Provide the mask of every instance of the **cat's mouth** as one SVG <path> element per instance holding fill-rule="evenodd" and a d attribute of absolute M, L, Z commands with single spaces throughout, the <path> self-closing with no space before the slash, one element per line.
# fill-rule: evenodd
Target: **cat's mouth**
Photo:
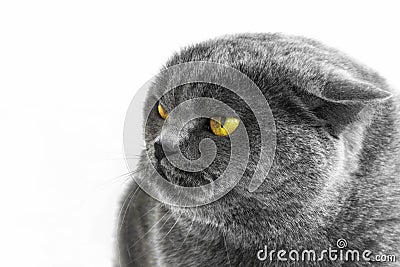
<path fill-rule="evenodd" d="M 190 172 L 181 170 L 175 167 L 170 163 L 165 156 L 157 161 L 156 165 L 156 169 L 159 174 L 167 181 L 180 186 L 187 187 L 197 187 L 202 186 L 208 184 L 212 182 L 212 180 L 208 178 L 204 172 Z"/>

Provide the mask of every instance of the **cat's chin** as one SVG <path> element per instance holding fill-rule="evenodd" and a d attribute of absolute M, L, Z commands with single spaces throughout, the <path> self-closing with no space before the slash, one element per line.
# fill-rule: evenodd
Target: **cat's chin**
<path fill-rule="evenodd" d="M 205 179 L 203 174 L 199 172 L 195 173 L 182 171 L 176 168 L 169 162 L 167 158 L 164 157 L 156 163 L 156 169 L 159 174 L 166 180 L 171 183 L 181 186 L 186 187 L 197 187 L 205 185 L 210 183 L 210 179 Z"/>

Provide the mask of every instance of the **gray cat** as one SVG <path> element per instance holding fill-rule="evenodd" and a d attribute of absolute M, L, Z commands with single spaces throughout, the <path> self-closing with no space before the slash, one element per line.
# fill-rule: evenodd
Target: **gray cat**
<path fill-rule="evenodd" d="M 124 198 L 118 240 L 118 266 L 395 266 L 400 266 L 400 136 L 399 99 L 381 76 L 338 51 L 307 38 L 273 34 L 242 34 L 218 38 L 187 47 L 170 59 L 165 67 L 192 61 L 214 62 L 235 68 L 246 75 L 260 88 L 272 112 L 276 129 L 276 149 L 271 168 L 265 175 L 265 180 L 255 192 L 249 192 L 248 185 L 260 153 L 260 129 L 250 108 L 234 93 L 215 84 L 197 83 L 183 85 L 165 93 L 166 88 L 157 83 L 152 86 L 148 98 L 159 97 L 159 106 L 148 103 L 146 108 L 152 111 L 145 125 L 146 147 L 135 175 L 150 177 L 151 173 L 146 166 L 151 163 L 164 178 L 170 182 L 185 187 L 204 185 L 214 181 L 227 165 L 229 160 L 229 138 L 216 134 L 208 118 L 195 119 L 186 134 L 162 133 L 180 142 L 178 147 L 189 160 L 199 157 L 199 142 L 206 137 L 215 141 L 218 151 L 214 162 L 202 172 L 190 172 L 179 170 L 166 161 L 162 142 L 168 143 L 168 139 L 160 138 L 162 126 L 168 113 L 183 101 L 199 97 L 208 97 L 224 102 L 236 111 L 249 136 L 251 155 L 242 179 L 228 194 L 211 204 L 195 207 L 178 207 L 159 202 L 148 195 L 133 182 Z M 339 255 L 339 248 L 359 252 L 359 258 L 344 258 Z M 328 257 L 329 251 L 337 249 L 337 258 Z M 379 262 L 379 255 L 386 255 L 386 262 Z M 308 259 L 301 258 L 306 254 L 311 255 Z M 189 113 L 196 110 L 185 110 Z"/>

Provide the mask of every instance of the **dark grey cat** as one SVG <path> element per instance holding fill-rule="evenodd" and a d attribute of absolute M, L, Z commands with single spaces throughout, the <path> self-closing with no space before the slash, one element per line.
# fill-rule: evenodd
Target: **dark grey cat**
<path fill-rule="evenodd" d="M 208 97 L 222 101 L 237 111 L 250 139 L 251 157 L 243 177 L 234 189 L 220 199 L 210 204 L 192 208 L 177 207 L 161 203 L 149 196 L 133 182 L 124 199 L 118 239 L 119 256 L 117 261 L 120 266 L 384 266 L 400 266 L 400 148 L 399 101 L 382 77 L 372 70 L 356 62 L 340 52 L 309 39 L 278 34 L 245 34 L 222 37 L 185 48 L 169 60 L 165 67 L 192 61 L 217 62 L 234 68 L 245 74 L 260 88 L 273 113 L 276 129 L 276 151 L 272 166 L 263 183 L 251 194 L 247 188 L 260 152 L 260 129 L 251 110 L 232 92 L 213 84 L 199 83 L 182 85 L 163 95 L 167 88 L 155 83 L 149 94 L 149 99 L 159 98 L 160 109 L 153 105 L 145 107 L 152 110 L 145 126 L 146 148 L 136 174 L 145 177 L 152 175 L 146 165 L 153 164 L 161 175 L 170 182 L 187 187 L 203 185 L 215 180 L 228 164 L 229 152 L 229 138 L 218 136 L 210 129 L 210 119 L 195 119 L 187 133 L 172 138 L 179 139 L 179 148 L 188 159 L 199 158 L 199 142 L 204 138 L 211 138 L 219 149 L 215 161 L 204 172 L 188 172 L 177 169 L 167 162 L 160 142 L 169 142 L 159 137 L 166 114 L 184 101 L 198 97 Z M 329 258 L 325 250 L 342 248 L 359 252 L 360 258 Z M 386 263 L 364 259 L 361 254 L 367 250 L 372 251 L 363 255 L 372 260 L 381 255 L 396 255 L 397 263 L 387 256 Z M 315 250 L 316 259 L 302 260 L 302 252 Z M 347 246 L 339 245 L 338 240 L 347 241 Z M 290 254 L 291 250 L 299 251 L 299 259 L 294 252 Z M 162 133 L 166 137 L 175 133 Z"/>

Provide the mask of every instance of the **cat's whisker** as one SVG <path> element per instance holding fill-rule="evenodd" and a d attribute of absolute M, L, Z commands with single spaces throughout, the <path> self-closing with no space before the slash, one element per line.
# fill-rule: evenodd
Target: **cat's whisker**
<path fill-rule="evenodd" d="M 118 233 L 119 233 L 125 220 L 126 215 L 129 209 L 131 202 L 138 191 L 139 190 L 139 186 L 137 186 L 137 188 L 129 193 L 127 199 L 126 197 L 123 203 L 119 213 L 118 218 L 120 218 L 120 223 L 118 229 Z M 125 204 L 128 202 L 127 206 L 125 208 Z M 122 211 L 123 212 L 123 216 L 122 213 Z M 122 215 L 122 218 L 121 216 Z"/>
<path fill-rule="evenodd" d="M 120 236 L 119 234 L 125 221 L 126 214 L 127 214 L 132 200 L 138 191 L 139 187 L 138 185 L 137 188 L 128 194 L 128 196 L 124 201 L 121 207 L 121 209 L 119 213 L 120 223 L 117 229 L 118 236 Z M 130 253 L 128 249 L 127 251 L 130 258 Z M 125 205 L 127 201 L 129 202 L 125 208 Z M 123 214 L 122 219 L 121 217 L 122 211 L 124 211 Z M 118 243 L 119 245 L 119 238 L 117 238 Z M 129 199 L 129 201 L 127 200 Z"/>
<path fill-rule="evenodd" d="M 165 240 L 165 238 L 173 229 L 179 221 L 182 215 L 179 215 L 179 216 L 176 220 L 172 227 L 170 229 L 163 237 L 160 241 L 161 242 L 164 238 Z"/>
<path fill-rule="evenodd" d="M 145 168 L 141 167 L 143 168 L 138 168 L 132 171 L 130 171 L 126 173 L 120 175 L 112 179 L 117 180 L 121 178 L 126 178 L 124 177 L 130 178 L 132 176 L 145 170 L 147 168 Z"/>
<path fill-rule="evenodd" d="M 195 249 L 194 251 L 198 251 L 197 250 L 199 244 L 200 238 L 198 238 L 196 242 Z M 196 208 L 196 217 L 199 216 L 197 206 Z"/>
<path fill-rule="evenodd" d="M 131 181 L 132 181 L 131 176 L 139 173 L 144 170 L 142 169 L 144 168 L 137 168 L 136 170 L 125 173 L 112 178 L 110 178 L 110 183 L 114 184 L 118 182 L 119 183 L 121 183 L 121 179 L 123 179 L 122 182 L 122 184 L 126 184 Z M 124 179 L 125 178 L 127 179 Z"/>
<path fill-rule="evenodd" d="M 114 179 L 118 179 L 126 177 L 134 174 L 140 170 L 134 170 L 136 171 L 131 171 L 120 175 L 114 178 Z"/>
<path fill-rule="evenodd" d="M 157 221 L 143 236 L 132 245 L 131 246 L 127 248 L 129 256 L 130 256 L 130 249 L 134 247 L 134 245 L 142 239 L 149 233 L 151 232 L 152 228 L 154 228 L 169 212 L 169 211 L 163 215 L 160 220 Z M 171 213 L 164 223 L 160 226 L 160 229 L 167 223 L 172 216 L 172 213 Z M 135 260 L 141 259 L 146 254 L 142 254 L 141 256 L 135 258 Z M 150 243 L 145 243 L 144 245 L 150 249 Z M 133 260 L 126 265 L 130 266 L 128 265 L 133 262 Z"/>
<path fill-rule="evenodd" d="M 173 215 L 172 212 L 171 212 L 169 216 L 165 221 L 160 227 L 160 229 L 162 229 Z"/>
<path fill-rule="evenodd" d="M 137 240 L 131 245 L 128 247 L 128 251 L 129 250 L 134 247 L 137 243 L 150 233 L 154 228 L 154 227 L 162 221 L 166 215 L 170 213 L 170 211 L 168 211 L 155 223 L 154 223 L 152 227 L 141 237 Z"/>
<path fill-rule="evenodd" d="M 191 223 L 188 231 L 178 250 L 184 245 L 184 243 L 186 240 L 193 226 L 193 224 L 196 218 L 197 214 L 197 207 L 195 207 L 195 214 L 193 219 L 191 219 Z"/>
<path fill-rule="evenodd" d="M 161 205 L 161 203 L 159 203 L 157 204 L 146 212 L 139 217 L 138 220 L 142 218 L 148 214 L 153 210 Z"/>

